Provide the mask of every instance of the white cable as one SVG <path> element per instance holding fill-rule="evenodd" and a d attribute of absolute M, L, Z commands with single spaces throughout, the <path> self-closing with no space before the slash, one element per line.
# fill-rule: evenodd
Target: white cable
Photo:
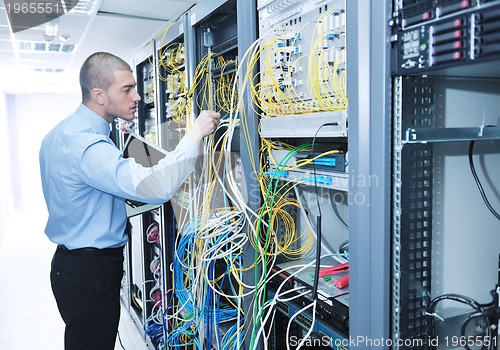
<path fill-rule="evenodd" d="M 274 297 L 270 300 L 268 300 L 269 305 L 272 306 L 270 309 L 272 311 L 277 300 L 280 294 L 282 289 L 288 281 L 296 276 L 307 268 L 315 264 L 315 260 L 313 260 L 306 264 L 300 264 L 288 267 L 288 268 L 280 270 L 271 275 L 270 278 L 272 278 L 279 274 L 292 269 L 298 268 L 297 270 L 289 273 L 289 274 L 277 288 Z M 265 333 L 264 332 L 264 327 L 268 320 L 270 316 L 270 311 L 262 318 L 261 325 L 257 331 L 256 338 L 257 342 L 261 334 Z M 303 288 L 298 288 L 294 290 L 299 292 Z M 330 255 L 328 254 L 321 257 L 328 256 Z M 285 293 L 289 293 L 286 290 Z"/>
<path fill-rule="evenodd" d="M 311 325 L 307 332 L 300 341 L 296 349 L 294 350 L 299 350 L 304 344 L 308 339 L 308 338 L 312 332 L 315 323 L 316 311 L 317 300 L 313 300 L 311 304 L 307 305 L 301 309 L 299 310 L 291 317 L 287 326 L 286 338 L 289 339 L 289 335 L 290 327 L 294 319 L 303 312 L 308 309 L 312 306 L 313 310 L 312 311 L 312 320 Z M 290 350 L 290 345 L 288 341 L 286 343 L 287 346 L 287 350 Z"/>

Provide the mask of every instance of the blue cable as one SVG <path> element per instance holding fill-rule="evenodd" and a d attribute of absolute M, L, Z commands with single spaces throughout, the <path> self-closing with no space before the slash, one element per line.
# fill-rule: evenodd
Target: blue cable
<path fill-rule="evenodd" d="M 203 317 L 207 322 L 207 333 L 206 344 L 211 345 L 211 330 L 213 317 L 214 307 L 216 307 L 216 326 L 220 323 L 235 319 L 238 315 L 238 311 L 229 305 L 220 305 L 220 294 L 218 298 L 218 305 L 211 305 L 210 295 L 213 295 L 214 291 L 210 292 L 207 291 L 207 301 L 203 310 L 198 310 L 193 301 L 195 296 L 190 298 L 190 294 L 189 281 L 184 281 L 187 274 L 181 264 L 182 262 L 187 266 L 192 266 L 189 260 L 194 255 L 186 253 L 193 251 L 196 243 L 195 227 L 199 226 L 197 217 L 186 225 L 178 240 L 177 253 L 177 258 L 173 260 L 173 268 L 175 288 L 174 287 L 173 296 L 183 308 L 187 315 L 194 317 L 188 321 L 181 324 L 175 324 L 172 331 L 168 334 L 167 339 L 168 344 L 173 347 L 184 346 L 187 344 L 181 342 L 181 336 L 185 340 L 186 334 L 191 335 L 191 340 L 190 344 L 194 344 L 198 348 L 203 349 L 203 348 L 196 336 L 196 326 L 201 323 L 195 317 Z M 231 232 L 226 224 L 228 228 L 222 230 L 221 235 L 213 239 L 209 247 L 220 244 L 221 240 L 228 238 Z M 210 278 L 214 278 L 211 273 Z M 213 254 L 217 253 L 214 250 Z"/>

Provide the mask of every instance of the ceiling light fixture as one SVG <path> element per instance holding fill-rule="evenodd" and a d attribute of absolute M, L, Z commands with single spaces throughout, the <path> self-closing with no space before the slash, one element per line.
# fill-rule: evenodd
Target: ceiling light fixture
<path fill-rule="evenodd" d="M 61 42 L 65 42 L 71 38 L 71 36 L 66 34 L 67 35 L 61 35 L 60 34 L 59 39 Z"/>
<path fill-rule="evenodd" d="M 44 37 L 44 41 L 53 41 L 56 36 L 58 32 L 58 28 L 59 24 L 58 23 L 58 19 L 55 19 L 51 21 L 46 23 L 45 26 Z"/>

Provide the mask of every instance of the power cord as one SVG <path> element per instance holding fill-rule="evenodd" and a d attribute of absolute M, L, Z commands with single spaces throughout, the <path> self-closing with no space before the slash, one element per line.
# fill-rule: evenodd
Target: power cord
<path fill-rule="evenodd" d="M 331 195 L 331 201 L 332 207 L 337 218 L 344 228 L 348 230 L 348 226 L 347 222 L 343 219 L 339 212 L 338 208 L 337 203 L 333 197 Z"/>
<path fill-rule="evenodd" d="M 430 317 L 430 333 L 431 331 L 430 339 L 437 339 L 435 323 L 435 319 L 438 318 L 444 321 L 441 317 L 436 314 L 436 308 L 439 303 L 444 300 L 450 300 L 458 302 L 467 305 L 473 309 L 477 311 L 482 311 L 482 307 L 478 302 L 473 299 L 469 297 L 457 294 L 445 294 L 437 297 L 433 299 L 428 305 L 426 315 Z M 430 347 L 435 349 L 435 346 Z"/>
<path fill-rule="evenodd" d="M 499 220 L 500 220 L 500 214 L 493 208 L 488 199 L 486 195 L 482 185 L 475 169 L 473 158 L 473 152 L 475 141 L 471 141 L 470 143 L 468 156 L 469 160 L 470 169 L 477 186 L 478 186 L 479 191 L 483 200 L 487 207 L 494 216 Z"/>
<path fill-rule="evenodd" d="M 312 299 L 315 300 L 317 299 L 318 288 L 319 284 L 319 272 L 321 264 L 321 248 L 322 238 L 321 219 L 322 215 L 321 210 L 319 199 L 319 192 L 317 182 L 313 181 L 315 189 L 317 206 L 318 208 L 318 215 L 316 219 L 317 231 L 316 261 L 314 276 L 314 282 L 312 294 Z M 319 132 L 323 127 L 330 126 L 334 126 L 334 123 L 323 123 L 317 130 L 312 141 L 312 153 L 314 158 L 315 154 L 314 150 L 316 142 L 316 139 Z M 312 164 L 313 168 L 313 179 L 315 180 L 317 179 L 315 162 L 313 160 Z"/>
<path fill-rule="evenodd" d="M 436 332 L 435 319 L 445 320 L 436 313 L 436 308 L 439 302 L 446 300 L 455 301 L 467 305 L 475 310 L 467 316 L 460 327 L 460 338 L 457 338 L 460 346 L 466 350 L 470 350 L 473 345 L 474 349 L 489 350 L 493 350 L 497 348 L 499 337 L 498 328 L 500 320 L 500 256 L 499 254 L 497 283 L 494 289 L 489 292 L 492 296 L 492 301 L 485 304 L 481 304 L 469 297 L 458 294 L 445 294 L 434 298 L 429 303 L 425 314 L 430 318 L 430 341 L 438 339 Z M 436 349 L 438 344 L 431 343 L 430 349 Z"/>

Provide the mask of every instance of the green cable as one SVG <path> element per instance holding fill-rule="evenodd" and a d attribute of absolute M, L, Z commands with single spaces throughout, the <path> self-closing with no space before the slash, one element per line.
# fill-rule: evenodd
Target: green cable
<path fill-rule="evenodd" d="M 284 170 L 286 165 L 292 157 L 293 157 L 299 152 L 306 148 L 311 146 L 311 144 L 302 144 L 304 145 L 298 146 L 287 153 L 285 157 L 281 160 L 277 166 L 277 171 L 273 174 L 271 176 L 266 193 L 264 202 L 265 208 L 269 208 L 269 212 L 268 216 L 272 219 L 272 209 L 274 204 L 274 200 L 278 187 L 280 177 Z M 263 292 L 260 299 L 257 296 L 257 288 L 254 293 L 255 297 L 255 303 L 260 303 L 260 308 L 253 310 L 254 318 L 251 342 L 251 347 L 252 349 L 255 342 L 256 326 L 262 318 L 264 309 L 266 289 L 266 282 L 263 283 Z M 260 224 L 263 220 L 263 214 L 264 210 L 261 210 L 257 224 L 256 232 L 257 240 L 259 239 Z M 267 273 L 266 267 L 267 265 L 265 254 L 263 257 L 263 276 Z M 269 242 L 269 235 L 266 231 L 266 240 L 264 248 L 267 249 Z M 257 269 L 254 269 L 254 278 L 256 282 L 258 280 Z M 258 253 L 256 249 L 255 254 L 255 264 L 258 258 Z M 275 181 L 274 190 L 271 190 L 274 179 Z M 272 195 L 269 205 L 267 205 L 270 195 Z M 256 314 L 258 309 L 258 315 Z"/>

